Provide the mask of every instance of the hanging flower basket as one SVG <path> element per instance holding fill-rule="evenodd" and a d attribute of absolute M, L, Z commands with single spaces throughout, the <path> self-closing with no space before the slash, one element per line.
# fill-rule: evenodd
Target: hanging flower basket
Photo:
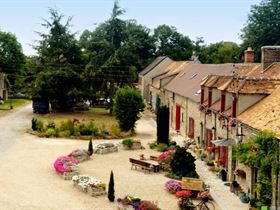
<path fill-rule="evenodd" d="M 229 121 L 229 126 L 234 127 L 236 127 L 237 124 L 237 120 L 234 118 L 230 118 Z"/>

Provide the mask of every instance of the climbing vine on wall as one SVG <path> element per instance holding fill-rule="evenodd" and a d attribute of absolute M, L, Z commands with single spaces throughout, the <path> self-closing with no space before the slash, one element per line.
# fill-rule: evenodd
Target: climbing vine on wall
<path fill-rule="evenodd" d="M 242 163 L 250 167 L 257 169 L 258 173 L 256 190 L 258 198 L 263 205 L 270 205 L 272 196 L 272 185 L 273 187 L 272 179 L 273 175 L 276 175 L 277 170 L 279 167 L 278 156 L 279 158 L 279 142 L 276 137 L 275 133 L 268 131 L 262 131 L 256 136 L 252 137 L 245 143 L 240 144 L 236 148 L 236 158 Z"/>

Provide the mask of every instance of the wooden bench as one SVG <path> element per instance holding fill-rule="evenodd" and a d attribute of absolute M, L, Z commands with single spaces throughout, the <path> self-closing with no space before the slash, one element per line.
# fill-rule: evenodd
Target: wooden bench
<path fill-rule="evenodd" d="M 139 160 L 131 158 L 129 158 L 129 160 L 132 165 L 131 164 L 131 168 L 132 170 L 134 166 L 135 169 L 141 168 L 139 169 L 143 169 L 146 173 L 146 171 L 151 172 L 153 169 L 152 165 L 149 163 Z"/>

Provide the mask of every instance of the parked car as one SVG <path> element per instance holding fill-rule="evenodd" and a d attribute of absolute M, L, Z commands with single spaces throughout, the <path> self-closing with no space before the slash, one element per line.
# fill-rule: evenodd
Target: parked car
<path fill-rule="evenodd" d="M 44 114 L 49 113 L 49 101 L 44 99 L 35 99 L 31 100 L 34 102 L 32 104 L 33 112 L 34 113 Z"/>

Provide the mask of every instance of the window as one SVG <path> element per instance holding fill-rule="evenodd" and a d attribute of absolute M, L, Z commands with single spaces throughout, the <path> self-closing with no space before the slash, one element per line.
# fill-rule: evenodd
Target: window
<path fill-rule="evenodd" d="M 193 118 L 189 117 L 189 124 L 188 137 L 190 138 L 194 138 L 194 130 L 195 122 Z"/>
<path fill-rule="evenodd" d="M 182 112 L 181 115 L 181 121 L 183 124 L 184 120 L 184 112 Z"/>

